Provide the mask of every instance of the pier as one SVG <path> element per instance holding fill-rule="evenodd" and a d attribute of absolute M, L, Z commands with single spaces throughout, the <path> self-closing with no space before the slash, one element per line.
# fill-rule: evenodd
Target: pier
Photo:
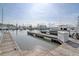
<path fill-rule="evenodd" d="M 20 49 L 19 51 L 17 44 L 16 46 L 16 43 L 13 39 L 10 33 L 11 32 L 4 32 L 1 39 L 0 44 L 0 55 L 3 56 L 17 56 L 21 55 Z"/>
<path fill-rule="evenodd" d="M 53 50 L 54 49 L 50 50 L 46 50 L 38 49 L 39 48 L 34 49 L 31 51 L 26 51 L 24 52 L 24 56 L 79 56 L 79 48 L 74 48 L 65 43 L 65 44 L 60 45 L 60 46 Z"/>
<path fill-rule="evenodd" d="M 54 35 L 47 34 L 34 32 L 30 31 L 26 32 L 30 35 L 43 38 L 46 37 L 51 39 L 51 41 L 54 41 L 60 43 L 60 44 L 63 43 L 62 41 L 58 39 L 58 36 Z"/>

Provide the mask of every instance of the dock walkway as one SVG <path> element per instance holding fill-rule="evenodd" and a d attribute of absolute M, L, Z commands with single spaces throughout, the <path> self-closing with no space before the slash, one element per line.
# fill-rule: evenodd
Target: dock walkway
<path fill-rule="evenodd" d="M 51 50 L 50 53 L 51 53 L 55 56 L 79 56 L 79 48 L 73 48 L 73 47 L 68 45 L 68 44 L 65 43 L 59 46 L 59 47 L 54 50 Z"/>
<path fill-rule="evenodd" d="M 17 56 L 21 55 L 16 45 L 16 44 L 12 38 L 10 33 L 8 32 L 4 32 L 3 35 L 2 39 L 0 43 L 0 55 L 4 56 L 8 56 L 6 55 L 11 56 Z"/>
<path fill-rule="evenodd" d="M 32 51 L 24 51 L 23 55 L 24 53 L 24 56 L 79 56 L 79 48 L 74 48 L 65 43 L 61 45 L 57 48 L 53 50 L 54 49 L 50 50 L 46 50 L 46 51 L 41 49 L 35 48 L 37 49 L 33 49 Z"/>

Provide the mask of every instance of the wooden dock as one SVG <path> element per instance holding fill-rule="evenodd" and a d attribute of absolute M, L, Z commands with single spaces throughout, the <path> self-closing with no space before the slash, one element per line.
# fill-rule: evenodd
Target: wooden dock
<path fill-rule="evenodd" d="M 5 32 L 4 31 L 3 36 L 0 43 L 0 55 L 3 56 L 17 56 L 21 55 L 21 54 L 18 48 L 17 47 L 16 43 L 12 38 L 11 34 L 9 32 Z"/>
<path fill-rule="evenodd" d="M 30 51 L 24 51 L 23 54 L 25 56 L 79 56 L 79 48 L 74 48 L 65 43 L 61 45 L 57 48 L 53 50 L 54 49 L 50 50 L 45 50 L 36 48 Z"/>
<path fill-rule="evenodd" d="M 69 46 L 69 45 L 65 43 L 61 45 L 57 48 L 55 50 L 51 50 L 50 53 L 51 53 L 55 56 L 79 56 L 79 48 L 75 48 L 71 46 Z"/>

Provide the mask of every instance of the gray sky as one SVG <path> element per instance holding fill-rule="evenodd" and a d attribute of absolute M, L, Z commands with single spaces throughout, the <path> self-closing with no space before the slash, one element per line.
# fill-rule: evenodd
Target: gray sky
<path fill-rule="evenodd" d="M 47 3 L 39 4 L 34 3 L 36 4 L 32 3 L 34 4 L 29 3 L 23 4 L 25 3 L 22 4 L 18 3 L 20 4 L 16 3 L 18 4 L 13 4 L 9 3 L 11 4 L 0 4 L 0 21 L 1 19 L 1 11 L 3 7 L 4 11 L 4 23 L 8 23 L 17 24 L 15 23 L 22 24 L 30 24 L 34 25 L 39 24 L 50 24 L 48 23 L 57 24 L 71 24 L 75 25 L 76 23 L 77 17 L 79 14 L 79 4 L 75 3 L 77 4 L 65 4 L 67 3 L 63 4 L 62 3 L 58 4 L 54 4 L 56 3 L 50 4 Z"/>

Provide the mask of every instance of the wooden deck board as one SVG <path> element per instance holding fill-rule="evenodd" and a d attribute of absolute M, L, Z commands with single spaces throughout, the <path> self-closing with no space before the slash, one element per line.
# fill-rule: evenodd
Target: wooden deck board
<path fill-rule="evenodd" d="M 8 32 L 7 32 L 3 34 L 3 36 L 2 40 L 0 44 L 0 55 L 12 56 L 15 55 L 13 56 L 17 55 L 20 55 L 19 50 L 18 50 L 16 45 L 12 38 L 11 39 L 11 34 Z M 16 51 L 15 49 L 16 47 Z"/>
<path fill-rule="evenodd" d="M 63 44 L 54 50 L 50 51 L 50 53 L 54 54 L 52 55 L 56 55 L 61 56 L 59 55 L 64 56 L 79 56 L 79 50 L 77 48 L 73 48 L 73 47 L 67 45 L 67 44 Z"/>

